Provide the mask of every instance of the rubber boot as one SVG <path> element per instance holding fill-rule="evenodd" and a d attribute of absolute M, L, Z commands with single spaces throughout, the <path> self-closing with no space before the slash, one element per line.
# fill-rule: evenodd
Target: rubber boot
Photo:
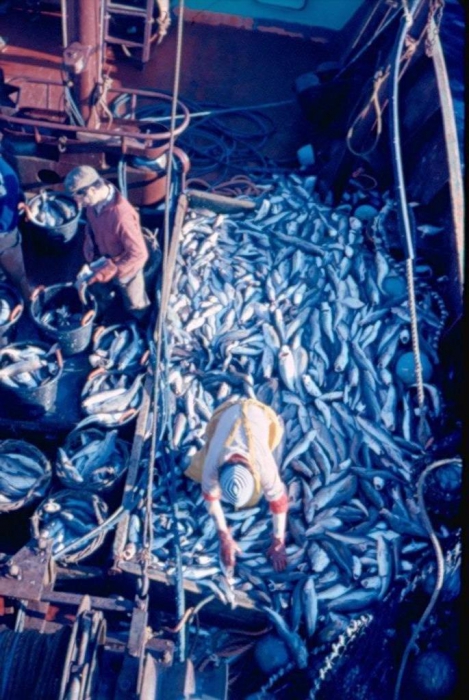
<path fill-rule="evenodd" d="M 0 256 L 0 264 L 11 280 L 20 290 L 23 297 L 26 302 L 29 302 L 33 290 L 30 286 L 27 277 L 25 268 L 22 248 L 20 243 L 17 243 L 16 245 L 2 252 Z"/>

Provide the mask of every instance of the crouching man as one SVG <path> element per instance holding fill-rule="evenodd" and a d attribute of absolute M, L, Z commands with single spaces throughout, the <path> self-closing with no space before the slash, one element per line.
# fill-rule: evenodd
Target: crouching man
<path fill-rule="evenodd" d="M 83 254 L 93 273 L 87 280 L 87 284 L 98 282 L 106 284 L 112 281 L 120 289 L 126 309 L 138 320 L 142 320 L 149 310 L 150 302 L 145 288 L 144 267 L 149 257 L 148 251 L 142 231 L 137 211 L 113 184 L 102 178 L 94 168 L 84 165 L 75 168 L 67 174 L 64 183 L 66 191 L 74 198 L 77 203 L 85 208 L 87 223 L 85 232 Z"/>
<path fill-rule="evenodd" d="M 254 399 L 235 398 L 227 401 L 217 408 L 206 427 L 204 447 L 195 454 L 185 475 L 200 483 L 208 512 L 215 521 L 219 537 L 222 562 L 228 567 L 234 566 L 237 553 L 241 551 L 232 537 L 226 521 L 221 501 L 231 503 L 236 509 L 249 508 L 255 505 L 263 494 L 269 503 L 273 526 L 272 541 L 267 553 L 276 571 L 283 571 L 287 564 L 285 540 L 288 498 L 285 486 L 280 478 L 279 471 L 273 452 L 280 442 L 283 434 L 283 429 L 277 416 L 271 408 Z"/>

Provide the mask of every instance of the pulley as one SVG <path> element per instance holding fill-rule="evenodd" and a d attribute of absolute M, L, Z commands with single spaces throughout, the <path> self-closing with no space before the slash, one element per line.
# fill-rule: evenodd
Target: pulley
<path fill-rule="evenodd" d="M 106 636 L 106 624 L 101 611 L 91 611 L 91 604 L 89 596 L 84 596 L 77 613 L 70 639 L 64 664 L 58 700 L 87 700 L 92 698 L 97 679 L 97 659 L 99 647 L 104 644 Z"/>

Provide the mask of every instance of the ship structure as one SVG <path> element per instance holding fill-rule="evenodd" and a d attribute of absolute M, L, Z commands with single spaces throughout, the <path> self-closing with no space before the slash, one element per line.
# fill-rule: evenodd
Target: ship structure
<path fill-rule="evenodd" d="M 121 0 L 3 0 L 0 13 L 0 700 L 190 700 L 332 700 L 453 700 L 461 690 L 462 581 L 464 244 L 464 10 L 459 0 L 336 0 Z"/>

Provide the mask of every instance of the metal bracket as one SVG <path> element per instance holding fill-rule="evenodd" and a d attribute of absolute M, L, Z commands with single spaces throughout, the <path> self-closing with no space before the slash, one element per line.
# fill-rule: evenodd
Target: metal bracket
<path fill-rule="evenodd" d="M 92 46 L 83 45 L 78 42 L 74 42 L 67 47 L 66 47 L 63 53 L 63 62 L 64 68 L 72 74 L 77 75 L 83 72 L 87 66 L 88 61 L 92 51 Z"/>

